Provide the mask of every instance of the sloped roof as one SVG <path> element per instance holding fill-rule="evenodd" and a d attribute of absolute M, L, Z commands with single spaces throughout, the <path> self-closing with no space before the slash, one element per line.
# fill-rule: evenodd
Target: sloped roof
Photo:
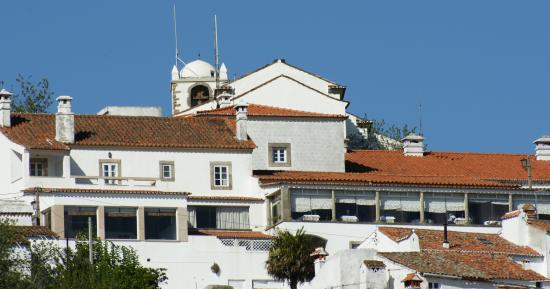
<path fill-rule="evenodd" d="M 527 180 L 527 172 L 522 166 L 520 160 L 526 157 L 530 157 L 532 168 L 532 176 L 534 180 L 550 180 L 550 161 L 537 161 L 534 155 L 477 153 L 457 152 L 428 152 L 422 157 L 414 157 L 406 156 L 400 151 L 360 150 L 347 152 L 346 157 L 348 171 L 358 171 L 375 175 L 418 177 L 424 177 L 455 178 L 459 177 L 488 180 Z"/>
<path fill-rule="evenodd" d="M 285 182 L 308 183 L 352 183 L 385 186 L 397 185 L 414 186 L 432 186 L 455 187 L 478 188 L 496 188 L 517 189 L 517 185 L 501 183 L 496 181 L 482 180 L 470 177 L 464 177 L 460 176 L 443 178 L 438 176 L 403 176 L 381 175 L 367 173 L 353 172 L 322 172 L 300 171 L 255 171 L 255 174 L 263 184 L 269 184 Z"/>
<path fill-rule="evenodd" d="M 113 189 L 94 189 L 86 188 L 88 189 L 78 188 L 40 188 L 40 193 L 90 193 L 107 194 L 105 193 L 114 194 L 133 194 L 158 195 L 163 195 L 165 196 L 170 195 L 187 196 L 192 193 L 186 192 L 165 191 L 155 190 L 135 190 Z M 23 190 L 24 193 L 34 193 L 36 190 L 36 188 L 28 188 Z"/>
<path fill-rule="evenodd" d="M 534 227 L 542 230 L 548 233 L 550 232 L 550 220 L 543 220 L 537 219 L 539 220 L 531 220 L 529 224 L 530 225 Z"/>
<path fill-rule="evenodd" d="M 290 109 L 264 105 L 256 104 L 249 104 L 248 107 L 247 115 L 253 117 L 285 117 L 308 118 L 321 118 L 342 119 L 342 120 L 348 117 L 344 115 L 331 114 L 327 114 Z M 197 111 L 197 116 L 235 116 L 236 112 L 235 108 L 232 106 L 210 110 Z"/>
<path fill-rule="evenodd" d="M 528 156 L 532 163 L 533 181 L 550 182 L 550 161 L 537 161 L 534 155 L 473 153 L 455 152 L 428 152 L 422 157 L 405 156 L 402 151 L 354 150 L 346 153 L 346 172 L 301 172 L 297 171 L 271 172 L 256 172 L 262 183 L 285 182 L 316 182 L 339 183 L 366 183 L 376 185 L 448 186 L 452 187 L 499 188 L 516 189 L 520 187 L 520 183 L 527 180 L 527 173 L 521 164 L 520 160 Z"/>
<path fill-rule="evenodd" d="M 230 120 L 211 118 L 184 118 L 162 117 L 113 116 L 103 115 L 75 115 L 75 143 L 71 146 L 55 141 L 55 115 L 49 114 L 12 113 L 12 126 L 7 128 L 0 128 L 1 132 L 14 142 L 30 149 L 67 150 L 74 145 L 87 146 L 143 147 L 152 148 L 222 149 L 252 149 L 256 146 L 249 140 L 240 142 L 235 139 L 233 124 Z"/>
<path fill-rule="evenodd" d="M 29 238 L 37 238 L 41 237 L 54 238 L 58 238 L 58 236 L 48 228 L 43 226 L 13 226 L 15 232 L 16 242 L 21 243 L 27 243 Z"/>
<path fill-rule="evenodd" d="M 520 246 L 512 243 L 496 234 L 466 232 L 448 231 L 448 239 L 450 247 L 446 249 L 442 247 L 443 239 L 443 230 L 414 229 L 415 232 L 419 239 L 420 249 L 424 251 L 462 252 L 467 253 L 476 253 L 527 256 L 541 256 L 538 252 L 527 246 Z M 412 234 L 413 229 L 409 228 L 389 227 L 379 227 L 378 230 L 385 235 L 396 242 L 406 239 Z"/>
<path fill-rule="evenodd" d="M 424 251 L 419 252 L 404 252 L 378 253 L 388 259 L 420 273 L 425 273 L 438 274 L 448 276 L 453 276 L 465 279 L 476 280 L 487 280 L 487 281 L 499 279 L 510 280 L 541 281 L 548 280 L 545 277 L 531 270 L 526 270 L 519 264 L 513 261 L 507 256 L 503 255 L 485 254 L 448 252 Z"/>

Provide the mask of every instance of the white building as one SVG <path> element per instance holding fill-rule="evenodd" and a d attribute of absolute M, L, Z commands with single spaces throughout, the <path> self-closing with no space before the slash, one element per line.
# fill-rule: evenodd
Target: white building
<path fill-rule="evenodd" d="M 169 282 L 165 288 L 203 287 L 213 284 L 230 284 L 237 288 L 278 288 L 284 286 L 266 274 L 264 266 L 270 244 L 268 233 L 275 227 L 293 230 L 301 228 L 326 240 L 326 249 L 331 253 L 357 246 L 381 224 L 397 223 L 416 228 L 431 228 L 444 222 L 450 215 L 454 230 L 493 233 L 500 231 L 500 216 L 527 203 L 536 203 L 540 218 L 550 218 L 550 162 L 547 157 L 550 146 L 550 138 L 537 139 L 536 154 L 527 157 L 531 178 L 521 163 L 525 156 L 508 154 L 441 153 L 424 151 L 423 138 L 414 135 L 403 140 L 404 150 L 390 151 L 347 150 L 348 133 L 357 133 L 358 118 L 346 113 L 345 87 L 278 59 L 272 63 L 232 81 L 228 79 L 225 64 L 217 72 L 213 66 L 201 60 L 190 62 L 181 70 L 173 68 L 171 86 L 173 117 L 158 117 L 156 111 L 111 108 L 99 115 L 76 115 L 71 108 L 72 97 L 59 97 L 57 114 L 21 114 L 12 112 L 10 94 L 0 92 L 0 160 L 0 198 L 25 201 L 27 207 L 13 212 L 16 203 L 1 205 L 0 214 L 13 217 L 15 212 L 30 216 L 32 200 L 39 208 L 40 224 L 48 226 L 62 238 L 70 238 L 85 227 L 87 218 L 92 217 L 98 237 L 135 247 L 143 263 L 168 269 Z M 209 268 L 215 263 L 221 268 L 216 274 Z"/>

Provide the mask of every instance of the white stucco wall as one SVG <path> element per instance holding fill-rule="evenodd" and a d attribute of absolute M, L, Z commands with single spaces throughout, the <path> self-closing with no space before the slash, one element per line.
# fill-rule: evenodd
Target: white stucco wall
<path fill-rule="evenodd" d="M 260 196 L 255 190 L 257 181 L 251 177 L 251 151 L 222 151 L 174 150 L 168 151 L 148 149 L 138 150 L 139 149 L 99 148 L 86 147 L 71 149 L 71 175 L 97 176 L 100 172 L 99 159 L 109 159 L 108 154 L 112 153 L 112 160 L 121 160 L 121 177 L 135 177 L 158 178 L 160 174 L 159 161 L 174 161 L 175 179 L 172 183 L 163 181 L 158 186 L 161 190 L 189 192 L 194 195 L 215 196 Z M 210 162 L 231 162 L 232 170 L 232 188 L 225 190 L 211 190 Z"/>
<path fill-rule="evenodd" d="M 359 288 L 360 280 L 360 269 L 364 260 L 371 259 L 375 259 L 376 251 L 368 249 L 355 249 L 353 250 L 342 250 L 328 256 L 326 260 L 322 265 L 319 271 L 316 271 L 314 279 L 310 282 L 303 285 L 302 288 L 320 289 L 331 288 L 342 288 L 355 289 Z"/>
<path fill-rule="evenodd" d="M 295 80 L 284 77 L 279 77 L 266 84 L 246 93 L 240 97 L 236 93 L 237 98 L 236 101 L 267 105 L 311 112 L 317 112 L 321 113 L 345 115 L 345 110 L 347 103 L 322 94 L 317 91 L 303 85 Z"/>
<path fill-rule="evenodd" d="M 258 118 L 254 118 L 250 117 L 248 121 L 247 130 L 249 135 L 258 147 L 252 152 L 252 168 L 255 170 L 263 170 L 267 169 L 282 170 L 323 171 L 330 171 L 341 172 L 345 171 L 345 165 L 344 122 L 340 120 L 306 119 Z M 268 146 L 269 143 L 291 143 L 291 166 L 287 167 L 273 167 L 269 166 L 269 159 L 271 156 Z"/>
<path fill-rule="evenodd" d="M 418 236 L 416 234 L 412 234 L 407 238 L 399 242 L 396 242 L 384 234 L 379 231 L 374 231 L 360 246 L 359 244 L 358 248 L 366 248 L 375 249 L 379 252 L 405 252 L 420 251 L 420 248 Z"/>
<path fill-rule="evenodd" d="M 327 244 L 325 249 L 330 253 L 334 253 L 340 250 L 349 249 L 350 243 L 351 241 L 360 242 L 364 240 L 374 232 L 379 224 L 354 224 L 323 222 L 283 222 L 278 225 L 277 228 L 284 229 L 294 232 L 303 227 L 306 233 L 317 235 L 326 239 L 327 239 Z M 467 226 L 450 226 L 449 231 L 463 231 L 487 233 L 497 233 L 502 229 L 498 227 Z M 402 227 L 424 229 L 443 230 L 443 226 L 428 225 L 392 225 L 397 227 Z M 384 226 L 392 226 L 385 223 Z"/>
<path fill-rule="evenodd" d="M 218 238 L 211 236 L 196 236 L 190 235 L 188 242 L 162 241 L 126 241 L 114 240 L 113 244 L 129 246 L 135 249 L 143 266 L 155 268 L 166 268 L 168 282 L 161 287 L 165 289 L 176 289 L 203 288 L 211 284 L 228 284 L 228 280 L 244 280 L 244 289 L 252 289 L 252 281 L 257 280 L 273 280 L 266 272 L 264 264 L 267 256 L 267 251 L 247 251 L 242 247 L 225 247 Z M 218 264 L 221 270 L 219 275 L 214 274 L 210 268 L 214 262 Z M 65 247 L 65 240 L 60 240 L 56 242 L 60 247 Z M 72 239 L 68 246 L 74 246 Z"/>
<path fill-rule="evenodd" d="M 280 75 L 286 75 L 298 80 L 306 85 L 326 94 L 329 94 L 329 87 L 332 83 L 321 78 L 300 70 L 281 62 L 276 62 L 262 69 L 261 69 L 234 81 L 230 84 L 235 88 L 236 96 L 250 90 L 260 84 L 268 81 Z M 335 94 L 331 94 L 331 97 L 335 98 L 339 98 L 339 95 Z"/>

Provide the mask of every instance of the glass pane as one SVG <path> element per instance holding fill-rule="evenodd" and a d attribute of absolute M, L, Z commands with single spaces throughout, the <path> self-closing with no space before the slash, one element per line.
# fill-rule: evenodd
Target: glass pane
<path fill-rule="evenodd" d="M 91 217 L 92 221 L 92 234 L 96 236 L 96 207 L 65 207 L 64 212 L 64 220 L 65 238 L 75 238 L 78 234 L 82 234 L 87 237 L 88 231 L 88 218 Z"/>
<path fill-rule="evenodd" d="M 151 239 L 174 240 L 176 239 L 176 210 L 168 208 L 145 208 L 145 239 Z"/>
<path fill-rule="evenodd" d="M 108 239 L 137 239 L 137 225 L 136 208 L 105 208 L 105 237 Z"/>

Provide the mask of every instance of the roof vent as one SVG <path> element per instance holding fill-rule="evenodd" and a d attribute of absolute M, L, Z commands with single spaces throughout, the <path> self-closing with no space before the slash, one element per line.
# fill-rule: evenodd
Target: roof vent
<path fill-rule="evenodd" d="M 0 127 L 10 127 L 11 125 L 11 101 L 12 93 L 4 89 L 0 90 Z"/>
<path fill-rule="evenodd" d="M 536 159 L 539 160 L 544 160 L 546 161 L 550 160 L 550 136 L 546 135 L 534 141 L 534 143 L 536 146 L 535 151 Z"/>
<path fill-rule="evenodd" d="M 275 63 L 286 63 L 286 61 L 287 60 L 283 59 L 277 58 L 279 59 L 276 59 L 272 62 Z"/>
<path fill-rule="evenodd" d="M 424 137 L 419 135 L 413 134 L 409 134 L 409 135 L 402 139 L 403 143 L 403 152 L 405 156 L 411 156 L 422 157 L 424 154 L 424 147 L 423 140 L 424 142 Z"/>

